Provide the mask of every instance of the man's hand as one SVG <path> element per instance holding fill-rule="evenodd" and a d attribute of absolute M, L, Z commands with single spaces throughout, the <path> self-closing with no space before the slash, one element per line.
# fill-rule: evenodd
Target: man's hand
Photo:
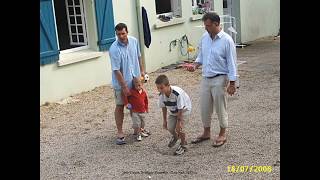
<path fill-rule="evenodd" d="M 231 82 L 230 82 L 229 86 L 227 88 L 227 93 L 232 96 L 236 91 L 236 88 L 234 82 L 235 81 Z"/>
<path fill-rule="evenodd" d="M 141 75 L 144 79 L 145 73 L 144 71 L 141 71 Z"/>
<path fill-rule="evenodd" d="M 167 121 L 163 121 L 163 129 L 168 130 L 167 127 Z"/>
<path fill-rule="evenodd" d="M 123 85 L 122 90 L 125 96 L 130 96 L 131 94 L 129 88 L 126 86 L 124 86 Z"/>
<path fill-rule="evenodd" d="M 195 71 L 197 67 L 197 65 L 196 64 L 192 64 L 192 66 L 187 66 L 186 69 L 191 72 Z"/>
<path fill-rule="evenodd" d="M 120 70 L 116 70 L 114 71 L 117 79 L 118 80 L 121 87 L 121 89 L 123 93 L 125 96 L 129 96 L 131 95 L 126 83 Z"/>

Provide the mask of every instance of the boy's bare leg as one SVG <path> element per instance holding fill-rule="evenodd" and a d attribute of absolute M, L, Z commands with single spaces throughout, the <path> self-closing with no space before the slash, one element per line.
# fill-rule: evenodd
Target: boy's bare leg
<path fill-rule="evenodd" d="M 145 124 L 143 120 L 142 119 L 140 127 L 140 131 L 144 131 Z"/>
<path fill-rule="evenodd" d="M 183 145 L 187 145 L 186 139 L 185 135 L 186 137 L 184 130 L 183 131 L 184 127 L 184 122 L 185 121 L 181 120 L 179 121 L 178 121 L 176 125 L 176 129 L 175 129 L 177 134 L 181 141 L 181 143 L 179 144 Z"/>
<path fill-rule="evenodd" d="M 186 139 L 185 135 L 186 137 L 185 133 L 181 132 L 179 132 L 178 135 L 181 140 L 181 145 L 187 145 Z"/>
<path fill-rule="evenodd" d="M 134 134 L 137 135 L 141 132 L 141 128 L 134 128 Z"/>

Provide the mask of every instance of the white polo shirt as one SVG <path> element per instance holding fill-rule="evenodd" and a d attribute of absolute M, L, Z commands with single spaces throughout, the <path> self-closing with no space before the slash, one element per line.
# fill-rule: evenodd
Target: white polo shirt
<path fill-rule="evenodd" d="M 168 110 L 169 114 L 173 115 L 177 115 L 179 109 L 183 109 L 188 111 L 190 112 L 192 107 L 190 98 L 186 92 L 182 89 L 180 87 L 174 86 L 170 86 L 171 88 L 171 93 L 168 98 L 165 94 L 159 94 L 159 99 L 158 106 L 161 108 L 166 107 Z"/>

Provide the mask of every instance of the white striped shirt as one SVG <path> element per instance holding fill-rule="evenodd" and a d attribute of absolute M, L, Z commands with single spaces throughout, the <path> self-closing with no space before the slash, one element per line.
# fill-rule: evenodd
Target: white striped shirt
<path fill-rule="evenodd" d="M 174 86 L 170 86 L 171 88 L 171 93 L 168 98 L 165 94 L 159 94 L 159 99 L 158 106 L 161 108 L 166 107 L 171 115 L 176 115 L 178 111 L 178 110 L 182 109 L 186 110 L 191 111 L 192 105 L 191 107 L 191 102 L 190 98 L 186 92 L 182 89 L 180 87 Z"/>

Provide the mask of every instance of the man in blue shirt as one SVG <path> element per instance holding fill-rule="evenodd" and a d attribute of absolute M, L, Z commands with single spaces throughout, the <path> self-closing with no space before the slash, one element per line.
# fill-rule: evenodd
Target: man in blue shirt
<path fill-rule="evenodd" d="M 130 95 L 129 89 L 132 88 L 132 81 L 134 77 L 144 76 L 144 72 L 139 45 L 137 39 L 128 35 L 128 31 L 127 27 L 124 23 L 120 23 L 116 25 L 115 29 L 117 37 L 117 40 L 113 42 L 109 50 L 109 55 L 111 60 L 112 74 L 112 85 L 114 89 L 115 101 L 116 105 L 115 112 L 115 118 L 117 129 L 117 137 L 116 144 L 121 145 L 126 143 L 124 139 L 124 134 L 122 129 L 124 116 L 124 104 L 122 98 L 122 93 L 126 96 Z"/>
<path fill-rule="evenodd" d="M 237 78 L 236 51 L 235 45 L 231 36 L 221 30 L 219 14 L 213 13 L 206 13 L 202 19 L 204 23 L 206 31 L 201 38 L 199 45 L 199 52 L 193 66 L 186 68 L 192 72 L 202 64 L 202 76 L 200 97 L 201 117 L 204 128 L 203 134 L 191 142 L 194 143 L 198 143 L 210 139 L 210 132 L 211 118 L 213 111 L 214 107 L 219 118 L 220 132 L 218 136 L 213 139 L 213 146 L 216 147 L 223 145 L 226 141 L 226 129 L 228 126 L 228 115 L 226 109 L 226 92 L 232 96 L 236 91 L 235 82 Z"/>

